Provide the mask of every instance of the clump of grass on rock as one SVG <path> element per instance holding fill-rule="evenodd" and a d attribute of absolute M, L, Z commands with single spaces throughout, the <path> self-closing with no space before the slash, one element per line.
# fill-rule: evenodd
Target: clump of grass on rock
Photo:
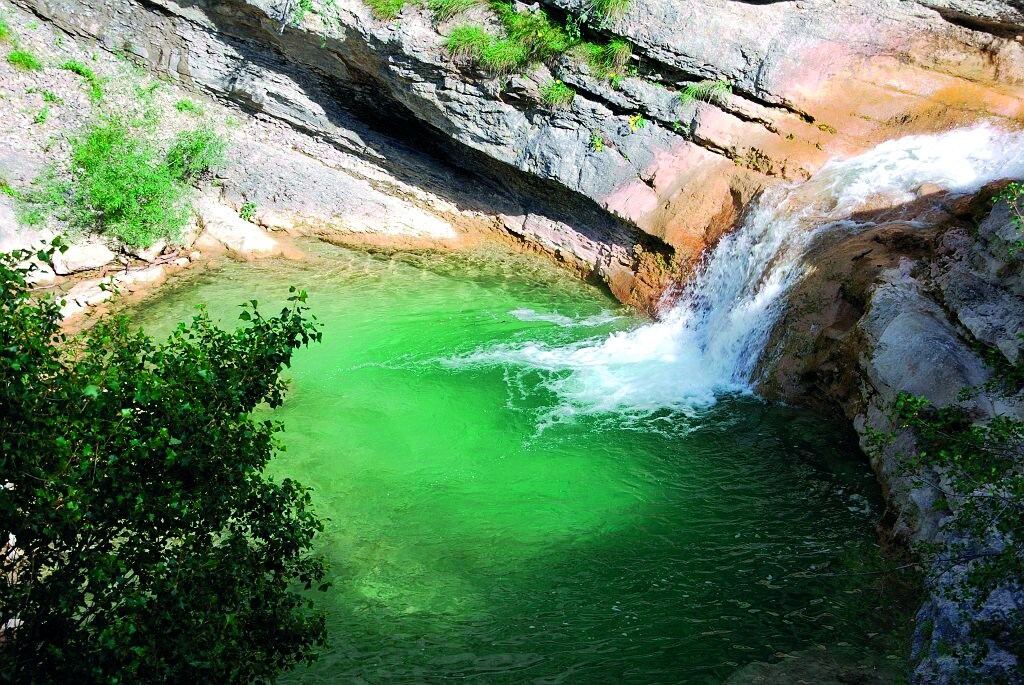
<path fill-rule="evenodd" d="M 174 107 L 178 112 L 190 114 L 196 116 L 201 116 L 203 113 L 203 108 L 198 104 L 186 98 L 183 98 L 174 103 Z"/>
<path fill-rule="evenodd" d="M 18 69 L 25 71 L 40 71 L 43 67 L 42 63 L 37 57 L 27 50 L 17 49 L 8 54 L 7 60 L 9 64 Z"/>
<path fill-rule="evenodd" d="M 577 92 L 569 86 L 565 84 L 560 80 L 553 80 L 541 87 L 541 95 L 544 101 L 551 106 L 557 108 L 565 108 L 571 106 Z"/>
<path fill-rule="evenodd" d="M 103 95 L 103 91 L 101 79 L 95 74 L 93 70 L 81 62 L 76 60 L 68 60 L 61 65 L 61 69 L 71 72 L 83 78 L 86 82 L 89 88 L 88 92 L 90 99 L 97 101 L 102 99 Z"/>

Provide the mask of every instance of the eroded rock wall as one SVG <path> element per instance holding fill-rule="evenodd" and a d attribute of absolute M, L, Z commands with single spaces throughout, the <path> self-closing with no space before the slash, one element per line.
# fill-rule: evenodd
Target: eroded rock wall
<path fill-rule="evenodd" d="M 634 74 L 615 86 L 568 56 L 506 79 L 497 79 L 443 50 L 444 37 L 461 18 L 437 25 L 423 8 L 410 4 L 396 21 L 379 21 L 360 0 L 338 0 L 336 16 L 310 14 L 300 27 L 288 25 L 286 0 L 15 0 L 72 33 L 96 39 L 108 49 L 127 53 L 173 79 L 319 136 L 388 167 L 388 139 L 430 152 L 440 165 L 414 172 L 397 163 L 387 170 L 464 205 L 481 207 L 500 217 L 507 231 L 606 283 L 621 300 L 650 309 L 666 285 L 687 275 L 705 247 L 734 225 L 743 207 L 766 184 L 806 178 L 831 156 L 856 152 L 886 138 L 992 118 L 1012 123 L 1021 120 L 1024 47 L 1012 34 L 1017 3 L 926 3 L 903 0 L 810 1 L 756 3 L 733 0 L 636 0 L 621 18 L 603 23 L 599 37 L 623 36 L 634 45 Z M 725 79 L 734 92 L 711 103 L 679 101 L 680 90 L 703 79 Z M 570 108 L 553 109 L 542 104 L 538 89 L 555 76 L 579 91 Z M 458 192 L 443 176 L 456 166 L 487 182 L 483 197 Z M 588 0 L 543 0 L 551 15 L 588 12 Z M 975 24 L 950 21 L 951 13 L 976 18 Z M 477 8 L 468 18 L 486 21 L 485 11 Z M 640 129 L 629 122 L 639 114 L 648 123 Z M 595 135 L 607 143 L 599 151 L 590 143 Z"/>
<path fill-rule="evenodd" d="M 844 414 L 855 428 L 886 493 L 889 506 L 885 522 L 886 533 L 901 545 L 954 542 L 942 525 L 952 513 L 942 491 L 943 473 L 914 471 L 906 460 L 915 448 L 911 434 L 902 434 L 886 449 L 872 449 L 872 434 L 895 430 L 889 416 L 899 392 L 925 397 L 936 406 L 963 406 L 980 422 L 998 415 L 1024 418 L 1024 398 L 989 389 L 966 401 L 960 391 L 985 386 L 999 371 L 981 358 L 980 349 L 992 349 L 1007 365 L 1020 362 L 1024 327 L 1024 255 L 1014 249 L 1020 236 L 1006 202 L 992 203 L 1000 182 L 971 197 L 952 198 L 923 190 L 920 198 L 904 207 L 880 211 L 877 217 L 859 217 L 860 222 L 879 220 L 876 226 L 863 232 L 836 231 L 824 234 L 807 254 L 808 274 L 792 292 L 786 315 L 779 321 L 763 362 L 762 390 L 769 396 Z M 997 677 L 996 682 L 1020 682 L 1023 676 L 1012 646 L 991 643 L 978 669 L 950 656 L 953 649 L 977 639 L 965 617 L 998 612 L 1024 602 L 1020 588 L 1003 588 L 973 606 L 952 601 L 943 593 L 963 575 L 955 569 L 934 567 L 927 574 L 925 603 L 919 613 L 914 644 L 915 683 L 959 683 Z M 1001 545 L 1006 541 L 972 541 L 977 545 Z"/>

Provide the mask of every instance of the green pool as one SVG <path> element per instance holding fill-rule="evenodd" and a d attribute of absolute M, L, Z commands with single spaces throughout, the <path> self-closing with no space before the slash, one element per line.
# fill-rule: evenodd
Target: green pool
<path fill-rule="evenodd" d="M 205 272 L 186 275 L 137 308 L 132 315 L 151 332 L 161 334 L 203 302 L 225 325 L 235 325 L 238 303 L 255 297 L 269 307 L 283 300 L 291 283 L 309 290 L 311 307 L 325 326 L 323 344 L 301 352 L 290 372 L 291 393 L 278 415 L 285 423 L 287 450 L 272 468 L 314 487 L 317 510 L 329 521 L 321 545 L 332 566 L 333 589 L 321 601 L 329 613 L 330 647 L 315 666 L 289 675 L 294 682 L 381 683 L 447 682 L 504 683 L 721 683 L 744 664 L 816 652 L 894 658 L 880 642 L 893 621 L 881 619 L 878 576 L 860 572 L 878 555 L 873 523 L 880 511 L 879 489 L 845 432 L 818 417 L 742 395 L 723 397 L 710 406 L 622 411 L 597 405 L 585 412 L 558 393 L 571 371 L 515 362 L 471 363 L 489 351 L 526 348 L 567 349 L 642 325 L 603 293 L 566 276 L 543 260 L 499 252 L 377 256 L 309 242 L 307 261 L 226 262 Z"/>

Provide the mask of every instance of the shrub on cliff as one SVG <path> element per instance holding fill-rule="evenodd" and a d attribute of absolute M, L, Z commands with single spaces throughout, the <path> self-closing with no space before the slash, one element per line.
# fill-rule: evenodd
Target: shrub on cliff
<path fill-rule="evenodd" d="M 947 598 L 967 609 L 963 616 L 964 626 L 971 636 L 965 643 L 948 648 L 957 659 L 980 666 L 995 646 L 1024 660 L 1024 613 L 1018 604 L 1004 611 L 984 610 L 986 603 L 1000 590 L 1019 592 L 1024 573 L 1024 550 L 1020 539 L 1024 532 L 1024 473 L 1020 470 L 1024 454 L 1024 422 L 1003 415 L 978 423 L 963 407 L 935 407 L 925 398 L 901 393 L 892 407 L 890 419 L 895 429 L 912 431 L 917 445 L 912 454 L 902 455 L 906 475 L 919 486 L 933 491 L 947 514 L 941 526 L 945 542 L 916 543 L 914 547 L 932 570 L 930 581 Z M 888 447 L 897 434 L 872 434 L 876 449 Z M 1013 395 L 1022 392 L 1020 385 L 1008 389 Z"/>
<path fill-rule="evenodd" d="M 275 453 L 280 424 L 252 417 L 257 405 L 279 406 L 286 387 L 279 375 L 297 349 L 321 338 L 318 326 L 307 314 L 304 292 L 293 295 L 278 315 L 265 317 L 252 302 L 241 310 L 245 326 L 234 331 L 221 330 L 202 312 L 159 344 L 118 318 L 102 322 L 78 339 L 62 335 L 58 305 L 29 299 L 22 264 L 29 252 L 0 255 L 0 615 L 0 682 L 165 682 L 220 683 L 271 681 L 283 670 L 312 659 L 325 638 L 324 620 L 303 590 L 321 585 L 325 566 L 309 549 L 322 525 L 311 509 L 308 490 L 292 480 L 272 480 L 263 470 Z"/>
<path fill-rule="evenodd" d="M 121 118 L 106 118 L 92 125 L 71 141 L 70 166 L 64 173 L 51 172 L 43 175 L 23 198 L 22 219 L 28 223 L 37 223 L 49 212 L 68 222 L 76 229 L 114 236 L 127 245 L 147 247 L 161 238 L 176 238 L 189 219 L 190 210 L 188 186 L 223 160 L 225 143 L 211 131 L 200 129 L 179 134 L 165 154 L 154 143 Z"/>

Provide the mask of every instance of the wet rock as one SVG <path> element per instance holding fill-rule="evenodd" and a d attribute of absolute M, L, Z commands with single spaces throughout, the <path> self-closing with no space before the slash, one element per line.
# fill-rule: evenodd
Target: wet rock
<path fill-rule="evenodd" d="M 807 253 L 808 275 L 792 292 L 787 313 L 777 326 L 766 356 L 763 390 L 769 395 L 796 402 L 811 403 L 848 416 L 867 448 L 872 431 L 893 431 L 888 415 L 898 392 L 921 395 L 937 406 L 962 405 L 980 421 L 999 415 L 1024 418 L 1024 402 L 982 389 L 974 399 L 961 398 L 961 389 L 982 387 L 997 372 L 979 357 L 979 347 L 988 347 L 1005 357 L 1006 363 L 1019 362 L 1024 298 L 1022 257 L 1008 249 L 1019 234 L 1004 203 L 993 207 L 991 186 L 970 197 L 954 198 L 949 202 L 929 188 L 922 194 L 933 202 L 959 206 L 955 215 L 934 213 L 922 202 L 912 205 L 914 225 L 883 226 L 855 236 L 839 236 Z M 992 643 L 978 666 L 954 655 L 975 638 L 968 626 L 984 615 L 998 616 L 1014 604 L 1024 603 L 1024 588 L 1007 586 L 967 604 L 951 601 L 944 592 L 958 579 L 959 569 L 930 569 L 927 590 L 914 635 L 914 683 L 977 682 L 1020 672 L 1006 646 Z M 914 436 L 904 431 L 887 450 L 869 451 L 873 467 L 888 494 L 890 512 L 895 514 L 888 534 L 898 542 L 952 544 L 942 524 L 949 515 L 949 502 L 926 483 L 943 477 L 941 473 L 910 471 L 905 456 L 915 453 Z M 958 541 L 980 549 L 1001 547 L 1007 541 L 996 539 Z M 962 221 L 975 221 L 976 212 L 984 212 L 975 228 Z"/>

